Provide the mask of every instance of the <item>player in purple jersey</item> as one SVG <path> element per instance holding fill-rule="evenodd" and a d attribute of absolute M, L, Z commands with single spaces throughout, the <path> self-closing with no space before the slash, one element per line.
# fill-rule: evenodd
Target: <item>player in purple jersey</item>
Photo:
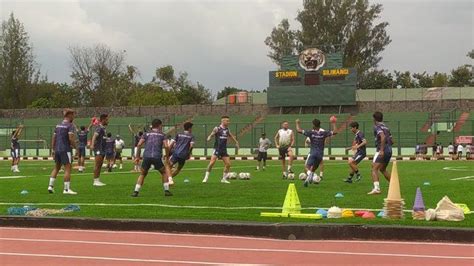
<path fill-rule="evenodd" d="M 212 155 L 203 180 L 202 183 L 207 183 L 210 173 L 215 163 L 218 159 L 222 159 L 224 163 L 224 167 L 223 176 L 220 183 L 231 183 L 228 181 L 231 164 L 229 156 L 227 152 L 227 141 L 229 137 L 234 141 L 238 151 L 239 147 L 239 143 L 233 134 L 231 134 L 229 128 L 230 120 L 229 116 L 221 116 L 221 124 L 213 129 L 211 133 L 207 138 L 207 142 L 211 140 L 213 136 L 215 137 L 214 150 Z"/>
<path fill-rule="evenodd" d="M 112 134 L 109 132 L 107 135 L 105 147 L 105 157 L 107 161 L 107 172 L 112 172 L 113 163 L 115 156 L 115 140 L 116 139 L 112 138 Z"/>
<path fill-rule="evenodd" d="M 314 180 L 317 185 L 321 180 L 315 172 L 318 169 L 319 165 L 323 159 L 324 153 L 325 139 L 332 136 L 337 134 L 336 129 L 336 121 L 332 122 L 333 131 L 326 131 L 320 128 L 321 121 L 317 119 L 312 120 L 313 130 L 303 130 L 301 127 L 299 118 L 296 121 L 296 131 L 301 134 L 302 134 L 310 139 L 310 152 L 308 156 L 305 164 L 307 169 L 307 177 L 303 185 L 306 187 Z"/>
<path fill-rule="evenodd" d="M 143 133 L 142 131 L 138 131 L 138 132 L 133 129 L 131 124 L 129 124 L 129 130 L 130 132 L 133 136 L 134 145 L 133 148 L 132 155 L 134 163 L 134 170 L 133 168 L 132 172 L 140 172 L 140 159 L 142 158 L 134 158 L 135 154 L 141 154 L 141 152 L 138 147 L 138 144 L 143 135 Z"/>
<path fill-rule="evenodd" d="M 192 129 L 193 123 L 189 122 L 185 122 L 183 126 L 184 130 L 182 133 L 177 134 L 175 138 L 170 140 L 170 147 L 171 155 L 170 160 L 171 173 L 172 177 L 176 177 L 184 166 L 186 161 L 190 158 L 194 143 L 194 137 L 192 134 Z M 171 178 L 169 181 L 171 186 L 174 182 Z"/>
<path fill-rule="evenodd" d="M 372 167 L 372 176 L 374 188 L 368 193 L 370 195 L 379 194 L 381 193 L 379 181 L 379 172 L 383 174 L 387 181 L 390 181 L 390 174 L 387 170 L 387 167 L 390 161 L 392 154 L 392 143 L 393 145 L 392 136 L 390 130 L 383 122 L 383 114 L 380 112 L 376 112 L 373 114 L 374 124 L 374 134 L 376 146 L 376 152 L 374 156 Z"/>
<path fill-rule="evenodd" d="M 83 172 L 85 167 L 85 161 L 86 147 L 88 147 L 88 134 L 92 125 L 92 121 L 87 128 L 85 126 L 81 126 L 79 131 L 77 132 L 78 142 L 76 154 L 78 158 L 78 170 L 79 172 Z"/>
<path fill-rule="evenodd" d="M 16 173 L 20 172 L 20 171 L 18 167 L 20 159 L 20 149 L 19 138 L 23 130 L 23 125 L 19 125 L 17 129 L 12 131 L 11 136 L 11 155 L 12 159 L 11 170 L 12 171 Z"/>
<path fill-rule="evenodd" d="M 363 133 L 359 129 L 359 122 L 352 122 L 350 125 L 351 131 L 354 135 L 353 146 L 345 150 L 351 150 L 355 153 L 351 158 L 349 158 L 348 162 L 350 169 L 348 178 L 343 181 L 348 183 L 352 183 L 352 179 L 355 173 L 356 177 L 355 181 L 360 181 L 361 177 L 359 170 L 358 165 L 366 156 L 366 147 L 367 141 Z"/>
<path fill-rule="evenodd" d="M 64 166 L 64 185 L 63 194 L 69 194 L 73 195 L 78 194 L 70 189 L 70 184 L 72 164 L 72 150 L 76 148 L 75 132 L 75 128 L 72 123 L 74 119 L 75 114 L 72 109 L 64 109 L 64 119 L 61 123 L 56 126 L 52 139 L 52 143 L 53 155 L 55 162 L 55 166 L 52 171 L 50 177 L 48 189 L 49 193 L 54 193 L 54 184 L 58 174 L 62 166 Z"/>
<path fill-rule="evenodd" d="M 151 131 L 145 133 L 140 140 L 137 147 L 140 148 L 144 145 L 143 160 L 141 167 L 141 173 L 138 177 L 132 197 L 137 197 L 139 193 L 141 186 L 143 186 L 144 180 L 148 173 L 148 172 L 153 164 L 155 169 L 161 173 L 165 196 L 172 196 L 172 194 L 169 190 L 169 179 L 172 177 L 168 163 L 163 163 L 163 149 L 164 147 L 166 156 L 169 156 L 169 145 L 165 135 L 162 131 L 162 122 L 159 118 L 152 121 L 152 127 Z M 139 149 L 135 155 L 136 160 L 140 159 Z"/>
<path fill-rule="evenodd" d="M 104 161 L 106 141 L 106 127 L 108 124 L 109 118 L 108 114 L 101 114 L 99 120 L 99 124 L 96 129 L 92 138 L 91 144 L 94 150 L 95 162 L 94 175 L 94 179 L 93 186 L 103 186 L 107 185 L 100 181 L 100 175 L 102 167 Z"/>

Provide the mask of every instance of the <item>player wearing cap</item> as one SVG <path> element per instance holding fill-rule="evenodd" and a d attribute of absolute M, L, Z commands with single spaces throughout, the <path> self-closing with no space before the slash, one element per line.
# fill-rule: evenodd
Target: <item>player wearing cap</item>
<path fill-rule="evenodd" d="M 259 145 L 258 150 L 257 161 L 258 163 L 256 169 L 258 170 L 263 169 L 261 170 L 265 170 L 266 166 L 267 154 L 267 152 L 270 147 L 272 143 L 271 143 L 270 139 L 267 138 L 265 133 L 263 133 L 262 132 L 261 137 L 259 140 Z M 263 162 L 263 167 L 262 164 L 262 160 Z"/>
<path fill-rule="evenodd" d="M 75 132 L 75 128 L 72 122 L 73 122 L 75 113 L 72 109 L 66 109 L 64 112 L 64 119 L 61 123 L 56 126 L 52 139 L 52 143 L 53 155 L 55 163 L 55 166 L 52 171 L 49 182 L 48 191 L 50 193 L 54 193 L 54 184 L 57 176 L 62 166 L 64 166 L 64 185 L 63 194 L 68 194 L 73 195 L 78 194 L 71 189 L 70 188 L 70 184 L 72 164 L 72 149 L 76 147 Z"/>

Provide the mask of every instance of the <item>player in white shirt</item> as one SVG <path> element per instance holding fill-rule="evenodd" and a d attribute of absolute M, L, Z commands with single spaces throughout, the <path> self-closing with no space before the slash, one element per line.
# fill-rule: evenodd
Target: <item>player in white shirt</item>
<path fill-rule="evenodd" d="M 279 151 L 279 157 L 282 163 L 283 178 L 286 179 L 289 173 L 293 173 L 292 168 L 292 164 L 294 155 L 292 149 L 293 144 L 294 146 L 294 133 L 290 128 L 289 130 L 289 125 L 288 121 L 283 121 L 281 125 L 281 129 L 278 130 L 274 138 L 276 147 Z M 285 166 L 286 162 L 286 157 L 289 156 L 288 163 L 288 167 Z"/>
<path fill-rule="evenodd" d="M 449 143 L 448 148 L 448 152 L 452 160 L 456 159 L 455 158 L 455 153 L 454 149 L 455 149 L 453 144 L 451 143 Z"/>
<path fill-rule="evenodd" d="M 118 135 L 117 134 L 115 141 L 115 151 L 116 151 L 114 160 L 113 164 L 113 168 L 115 168 L 117 167 L 116 162 L 116 160 L 119 160 L 120 163 L 119 168 L 120 169 L 124 168 L 123 167 L 122 155 L 121 154 L 125 146 L 124 140 Z"/>
<path fill-rule="evenodd" d="M 458 160 L 462 159 L 462 156 L 464 148 L 463 148 L 462 144 L 459 144 L 457 149 L 458 155 Z"/>

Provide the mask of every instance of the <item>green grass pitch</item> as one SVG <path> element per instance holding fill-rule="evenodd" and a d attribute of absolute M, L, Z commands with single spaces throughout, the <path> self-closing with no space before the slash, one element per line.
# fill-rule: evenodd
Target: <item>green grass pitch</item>
<path fill-rule="evenodd" d="M 439 222 L 413 221 L 409 212 L 403 220 L 390 220 L 379 218 L 372 220 L 364 220 L 360 218 L 311 220 L 306 219 L 274 218 L 259 217 L 260 212 L 280 212 L 289 182 L 295 182 L 304 213 L 314 213 L 317 207 L 329 207 L 336 205 L 342 208 L 369 209 L 381 209 L 388 189 L 388 182 L 381 180 L 382 195 L 373 196 L 365 195 L 372 187 L 370 175 L 370 162 L 364 161 L 361 165 L 362 181 L 349 185 L 341 181 L 347 176 L 348 167 L 345 161 L 326 161 L 324 179 L 321 184 L 304 188 L 300 180 L 282 180 L 279 162 L 270 160 L 266 171 L 255 171 L 255 161 L 233 161 L 232 172 L 251 172 L 252 180 L 232 180 L 230 184 L 220 184 L 223 163 L 218 162 L 207 184 L 201 184 L 207 161 L 189 161 L 180 175 L 175 178 L 175 186 L 171 188 L 174 197 L 164 197 L 161 182 L 157 172 L 151 171 L 147 178 L 138 198 L 130 197 L 137 177 L 137 173 L 131 173 L 131 162 L 126 163 L 123 170 L 116 170 L 112 173 L 102 174 L 101 179 L 108 186 L 92 187 L 91 160 L 86 163 L 86 174 L 73 173 L 71 187 L 78 195 L 62 195 L 62 176 L 57 177 L 55 194 L 48 194 L 47 189 L 49 174 L 54 163 L 45 161 L 21 161 L 20 166 L 21 173 L 14 174 L 9 171 L 10 162 L 2 161 L 0 165 L 0 215 L 6 215 L 8 207 L 32 204 L 38 207 L 51 208 L 61 208 L 69 204 L 79 204 L 81 211 L 63 215 L 70 216 L 101 218 L 184 219 L 283 222 L 379 224 L 427 226 L 474 227 L 474 214 L 468 214 L 463 222 Z M 474 163 L 463 161 L 400 161 L 398 165 L 402 196 L 405 200 L 407 209 L 411 209 L 417 187 L 421 187 L 426 208 L 435 208 L 437 203 L 444 195 L 448 195 L 454 203 L 465 203 L 474 210 L 473 183 Z M 297 161 L 294 165 L 296 176 L 303 170 L 303 162 Z M 344 193 L 344 198 L 334 199 L 337 192 Z M 23 178 L 11 179 L 5 178 L 12 176 L 27 176 Z M 27 195 L 20 195 L 21 190 L 29 190 Z M 185 178 L 190 179 L 188 183 L 183 182 Z M 423 184 L 428 181 L 430 185 Z"/>

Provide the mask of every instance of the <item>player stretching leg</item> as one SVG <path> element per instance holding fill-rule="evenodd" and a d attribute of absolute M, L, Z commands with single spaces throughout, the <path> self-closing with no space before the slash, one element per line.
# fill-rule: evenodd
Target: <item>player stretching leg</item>
<path fill-rule="evenodd" d="M 101 114 L 99 124 L 96 129 L 92 138 L 91 142 L 94 149 L 95 162 L 94 175 L 94 179 L 93 186 L 103 186 L 107 185 L 100 181 L 100 174 L 104 160 L 105 153 L 106 139 L 106 127 L 108 124 L 109 117 L 108 114 Z"/>
<path fill-rule="evenodd" d="M 271 145 L 271 141 L 267 138 L 265 133 L 263 133 L 262 132 L 261 137 L 259 140 L 259 144 L 257 160 L 258 162 L 256 170 L 261 170 L 259 169 L 265 170 L 266 166 L 267 156 L 267 152 Z M 262 164 L 262 160 L 263 162 L 263 167 Z"/>
<path fill-rule="evenodd" d="M 85 150 L 87 146 L 88 134 L 92 125 L 92 121 L 91 123 L 86 129 L 84 125 L 80 127 L 80 131 L 77 132 L 78 142 L 78 147 L 76 152 L 78 159 L 78 170 L 79 172 L 83 172 L 85 168 Z"/>
<path fill-rule="evenodd" d="M 350 157 L 348 163 L 350 168 L 349 177 L 343 181 L 348 183 L 352 183 L 353 181 L 352 179 L 355 173 L 356 177 L 355 181 L 360 181 L 361 177 L 359 172 L 358 165 L 366 156 L 366 147 L 367 141 L 365 138 L 363 133 L 359 130 L 359 126 L 358 122 L 352 122 L 350 125 L 352 133 L 356 134 L 355 135 L 354 140 L 354 144 L 351 148 L 347 148 L 347 150 L 352 150 L 356 152 L 351 159 Z"/>
<path fill-rule="evenodd" d="M 302 134 L 310 139 L 310 153 L 306 161 L 307 174 L 307 178 L 304 183 L 304 186 L 307 187 L 309 183 L 312 183 L 314 179 L 317 185 L 321 180 L 315 172 L 319 166 L 319 165 L 322 160 L 324 155 L 324 151 L 325 139 L 338 133 L 334 132 L 336 124 L 336 120 L 330 122 L 332 122 L 333 131 L 325 131 L 320 128 L 320 120 L 316 119 L 312 120 L 313 126 L 313 130 L 303 130 L 301 127 L 299 118 L 296 121 L 296 129 L 298 133 Z"/>
<path fill-rule="evenodd" d="M 170 150 L 173 150 L 170 160 L 171 176 L 174 177 L 178 175 L 181 170 L 184 166 L 187 159 L 189 159 L 193 148 L 194 142 L 194 137 L 192 134 L 192 129 L 193 123 L 189 122 L 185 122 L 183 126 L 184 130 L 183 132 L 176 135 L 175 139 L 171 139 L 170 144 Z M 174 184 L 173 178 L 170 178 L 169 181 L 170 185 Z"/>
<path fill-rule="evenodd" d="M 69 194 L 73 195 L 78 194 L 70 189 L 70 184 L 72 164 L 72 149 L 76 147 L 75 132 L 75 128 L 72 123 L 74 119 L 74 111 L 70 109 L 66 109 L 64 112 L 64 119 L 61 123 L 56 126 L 52 139 L 52 143 L 53 155 L 55 162 L 55 166 L 52 171 L 50 178 L 48 189 L 48 193 L 54 193 L 54 184 L 59 171 L 63 165 L 64 167 L 64 185 L 63 194 Z"/>
<path fill-rule="evenodd" d="M 16 172 L 14 173 L 19 173 L 20 171 L 18 167 L 20 159 L 20 149 L 19 138 L 21 134 L 23 129 L 23 125 L 19 125 L 17 129 L 12 131 L 11 136 L 11 154 L 12 160 L 11 171 Z"/>
<path fill-rule="evenodd" d="M 379 181 L 379 172 L 383 174 L 387 181 L 390 181 L 390 173 L 388 173 L 387 168 L 391 158 L 392 154 L 392 137 L 389 129 L 383 122 L 383 114 L 380 112 L 376 112 L 373 114 L 374 122 L 374 134 L 376 145 L 376 152 L 374 156 L 372 167 L 372 176 L 374 187 L 368 194 L 370 195 L 377 194 L 381 193 Z"/>
<path fill-rule="evenodd" d="M 165 135 L 162 131 L 162 122 L 159 118 L 152 121 L 152 129 L 150 132 L 146 132 L 139 141 L 137 145 L 137 152 L 140 152 L 140 148 L 144 145 L 143 161 L 141 168 L 141 173 L 138 177 L 132 197 L 137 197 L 147 175 L 152 165 L 161 173 L 165 196 L 172 196 L 172 194 L 169 190 L 169 185 L 168 181 L 171 176 L 169 165 L 163 162 L 163 148 L 165 148 L 166 155 L 169 155 L 169 145 Z M 136 153 L 135 156 L 136 160 L 139 160 L 140 154 Z"/>
<path fill-rule="evenodd" d="M 286 179 L 289 173 L 293 173 L 292 168 L 292 164 L 294 155 L 293 154 L 292 147 L 294 144 L 294 135 L 293 130 L 289 129 L 289 125 L 288 121 L 283 121 L 281 125 L 281 129 L 278 130 L 274 138 L 276 147 L 279 151 L 279 155 L 282 165 L 282 170 L 283 174 L 281 178 Z M 285 168 L 286 156 L 289 156 L 288 163 L 288 168 Z"/>
<path fill-rule="evenodd" d="M 140 131 L 137 132 L 133 130 L 131 124 L 129 124 L 129 130 L 132 135 L 133 135 L 134 139 L 134 147 L 132 156 L 134 161 L 134 170 L 133 168 L 132 172 L 140 172 L 140 158 L 134 158 L 135 154 L 141 154 L 141 151 L 139 151 L 137 146 L 139 142 L 143 135 L 143 133 L 144 132 Z"/>
<path fill-rule="evenodd" d="M 222 159 L 224 163 L 224 167 L 223 176 L 220 183 L 231 183 L 228 181 L 231 164 L 229 156 L 227 152 L 227 141 L 229 136 L 235 143 L 238 150 L 240 145 L 234 135 L 230 133 L 230 131 L 228 127 L 231 119 L 227 116 L 221 116 L 221 124 L 213 129 L 211 133 L 207 138 L 207 141 L 210 141 L 213 136 L 215 136 L 214 152 L 213 153 L 205 174 L 205 176 L 202 182 L 207 183 L 210 173 L 215 163 L 218 159 Z"/>

